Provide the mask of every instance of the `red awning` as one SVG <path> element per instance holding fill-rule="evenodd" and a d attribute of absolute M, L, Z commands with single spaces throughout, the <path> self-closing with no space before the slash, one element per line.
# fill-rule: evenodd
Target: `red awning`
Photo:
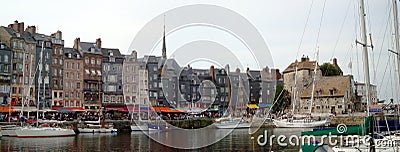
<path fill-rule="evenodd" d="M 177 109 L 171 109 L 168 107 L 152 107 L 156 112 L 160 112 L 171 113 L 181 113 L 185 111 L 175 110 Z"/>
<path fill-rule="evenodd" d="M 69 107 L 66 109 L 73 111 L 85 111 L 85 109 L 81 107 Z"/>
<path fill-rule="evenodd" d="M 58 110 L 62 108 L 64 106 L 53 106 L 53 110 Z"/>
<path fill-rule="evenodd" d="M 107 111 L 116 111 L 125 112 L 129 112 L 129 111 L 126 106 L 106 106 L 105 109 Z"/>
<path fill-rule="evenodd" d="M 14 112 L 14 110 L 11 106 L 11 108 L 8 106 L 0 106 L 0 112 L 4 113 L 13 112 Z"/>

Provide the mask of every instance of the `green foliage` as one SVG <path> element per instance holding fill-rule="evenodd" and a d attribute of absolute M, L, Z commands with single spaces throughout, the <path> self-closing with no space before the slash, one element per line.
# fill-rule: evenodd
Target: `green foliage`
<path fill-rule="evenodd" d="M 276 87 L 275 98 L 274 96 L 274 101 L 276 101 L 275 105 L 272 107 L 272 111 L 273 113 L 277 113 L 281 111 L 284 111 L 288 105 L 289 106 L 291 104 L 290 97 L 290 95 L 288 91 L 284 89 L 283 84 L 284 83 L 277 83 Z M 281 93 L 282 91 L 282 95 Z"/>
<path fill-rule="evenodd" d="M 320 70 L 321 70 L 323 76 L 337 76 L 342 74 L 343 73 L 341 69 L 339 68 L 341 67 L 335 66 L 332 64 L 328 63 L 324 63 L 324 64 L 320 66 Z"/>

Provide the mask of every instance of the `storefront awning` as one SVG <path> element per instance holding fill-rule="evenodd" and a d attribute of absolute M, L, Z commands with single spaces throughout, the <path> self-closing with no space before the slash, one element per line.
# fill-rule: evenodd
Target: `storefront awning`
<path fill-rule="evenodd" d="M 125 112 L 129 112 L 129 111 L 126 106 L 106 106 L 105 109 L 107 111 L 114 111 Z"/>
<path fill-rule="evenodd" d="M 246 106 L 250 109 L 256 109 L 260 107 L 255 104 L 249 104 Z"/>
<path fill-rule="evenodd" d="M 4 113 L 13 112 L 14 112 L 14 109 L 12 107 L 6 106 L 0 106 L 0 112 Z"/>
<path fill-rule="evenodd" d="M 154 111 L 158 112 L 173 113 L 182 113 L 186 111 L 177 110 L 175 109 L 171 109 L 168 107 L 151 107 L 155 110 Z"/>
<path fill-rule="evenodd" d="M 259 104 L 257 105 L 261 108 L 268 108 L 272 107 L 272 104 Z"/>

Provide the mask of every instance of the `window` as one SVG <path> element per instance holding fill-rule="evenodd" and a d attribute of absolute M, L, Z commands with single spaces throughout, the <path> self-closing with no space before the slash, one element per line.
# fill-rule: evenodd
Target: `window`
<path fill-rule="evenodd" d="M 113 100 L 115 100 L 113 95 L 112 97 L 111 95 L 111 102 L 116 102 Z"/>
<path fill-rule="evenodd" d="M 66 61 L 65 68 L 68 69 L 69 63 L 67 62 Z"/>
<path fill-rule="evenodd" d="M 5 55 L 4 58 L 4 62 L 6 62 L 7 64 L 8 60 L 8 55 Z"/>
<path fill-rule="evenodd" d="M 9 72 L 9 67 L 10 66 L 6 65 L 4 67 L 4 72 Z"/>
<path fill-rule="evenodd" d="M 93 58 L 91 58 L 91 64 L 94 65 L 95 65 L 95 59 Z"/>
<path fill-rule="evenodd" d="M 89 62 L 89 60 L 86 56 L 85 58 L 85 64 L 88 64 Z"/>
<path fill-rule="evenodd" d="M 63 53 L 63 49 L 61 48 L 59 50 L 61 56 Z"/>
<path fill-rule="evenodd" d="M 71 98 L 72 98 L 76 97 L 74 96 L 74 92 L 71 92 L 70 96 L 71 94 Z"/>
<path fill-rule="evenodd" d="M 116 87 L 114 85 L 109 85 L 108 88 L 107 92 L 108 91 L 116 91 Z"/>
<path fill-rule="evenodd" d="M 54 92 L 53 94 L 54 98 L 57 98 L 57 92 Z"/>
<path fill-rule="evenodd" d="M 109 82 L 116 82 L 116 79 L 115 75 L 109 75 L 108 80 L 109 78 Z"/>
<path fill-rule="evenodd" d="M 76 86 L 78 90 L 79 88 L 80 90 L 80 82 L 77 82 Z"/>
<path fill-rule="evenodd" d="M 97 59 L 97 65 L 100 65 L 101 64 L 101 60 L 99 59 Z"/>
<path fill-rule="evenodd" d="M 68 82 L 66 82 L 65 85 L 66 88 L 68 88 Z M 67 74 L 68 74 L 68 73 L 67 72 Z"/>
<path fill-rule="evenodd" d="M 61 59 L 59 59 L 59 64 L 62 65 L 63 64 L 63 60 Z"/>
<path fill-rule="evenodd" d="M 334 95 L 334 90 L 331 89 L 330 91 L 329 89 L 330 95 Z"/>
<path fill-rule="evenodd" d="M 68 55 L 68 58 L 72 58 L 72 54 L 70 52 Z"/>

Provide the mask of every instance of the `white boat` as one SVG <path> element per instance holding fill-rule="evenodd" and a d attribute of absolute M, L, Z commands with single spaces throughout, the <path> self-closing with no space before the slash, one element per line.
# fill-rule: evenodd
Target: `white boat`
<path fill-rule="evenodd" d="M 146 125 L 131 125 L 130 127 L 132 131 L 137 131 L 148 130 L 148 126 Z"/>
<path fill-rule="evenodd" d="M 61 137 L 74 136 L 76 135 L 73 129 L 68 129 L 52 127 L 43 127 L 39 128 L 35 127 L 29 127 L 25 128 L 22 128 L 15 130 L 15 132 L 18 138 L 34 138 L 53 137 Z"/>
<path fill-rule="evenodd" d="M 323 126 L 329 126 L 330 123 L 330 119 L 320 120 L 321 121 L 316 121 L 312 119 L 311 119 L 306 118 L 297 120 L 289 119 L 274 119 L 273 122 L 276 127 L 287 128 L 311 128 Z"/>
<path fill-rule="evenodd" d="M 13 137 L 17 137 L 15 130 L 22 128 L 15 125 L 4 125 L 6 126 L 1 126 L 2 130 L 2 135 L 5 136 Z"/>
<path fill-rule="evenodd" d="M 115 129 L 112 125 L 105 125 L 105 122 L 103 121 L 101 126 L 100 124 L 100 120 L 97 121 L 85 121 L 84 123 L 85 125 L 81 127 L 78 127 L 78 128 L 79 133 L 115 133 L 119 130 Z"/>
<path fill-rule="evenodd" d="M 238 121 L 223 121 L 215 123 L 214 126 L 219 129 L 233 129 L 246 128 L 250 128 L 251 126 L 251 122 L 249 122 L 245 120 L 242 120 Z"/>

